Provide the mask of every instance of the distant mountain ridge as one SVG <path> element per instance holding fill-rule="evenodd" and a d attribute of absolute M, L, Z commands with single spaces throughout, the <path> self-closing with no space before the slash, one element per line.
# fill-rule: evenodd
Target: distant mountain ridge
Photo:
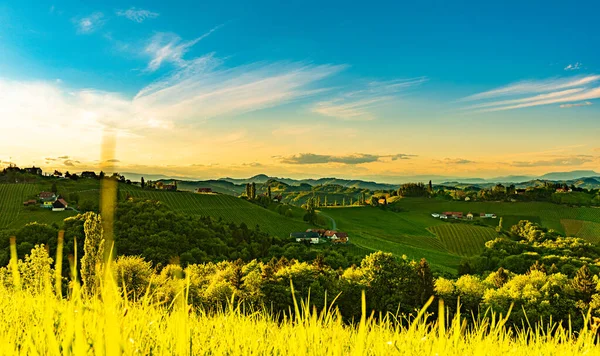
<path fill-rule="evenodd" d="M 186 177 L 170 176 L 155 174 L 123 173 L 128 179 L 138 181 L 143 177 L 147 180 L 177 180 L 181 186 L 210 187 L 227 194 L 243 191 L 242 186 L 249 183 L 264 184 L 272 180 L 292 186 L 308 185 L 312 186 L 329 185 L 336 185 L 349 188 L 376 190 L 384 190 L 397 189 L 402 183 L 380 183 L 369 180 L 334 178 L 336 177 L 299 179 L 276 177 L 260 174 L 247 178 L 232 178 L 228 177 L 216 179 L 202 180 Z M 467 177 L 468 178 L 438 176 L 434 175 L 430 176 L 423 175 L 408 177 L 404 177 L 403 182 L 421 182 L 425 183 L 430 180 L 437 185 L 468 185 L 487 186 L 500 183 L 514 184 L 520 186 L 536 185 L 538 181 L 552 181 L 571 184 L 579 184 L 587 186 L 593 186 L 600 185 L 600 173 L 590 170 L 578 170 L 566 172 L 552 172 L 539 176 L 515 175 L 491 178 L 487 179 Z"/>

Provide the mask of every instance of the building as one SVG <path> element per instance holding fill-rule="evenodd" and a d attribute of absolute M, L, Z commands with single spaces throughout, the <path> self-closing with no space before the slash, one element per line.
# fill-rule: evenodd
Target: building
<path fill-rule="evenodd" d="M 42 169 L 38 167 L 33 166 L 33 167 L 24 169 L 26 173 L 37 175 L 42 175 L 43 173 Z"/>
<path fill-rule="evenodd" d="M 463 213 L 461 212 L 444 212 L 443 214 L 447 216 L 449 218 L 451 217 L 455 219 L 462 219 L 463 217 Z"/>
<path fill-rule="evenodd" d="M 432 213 L 431 216 L 435 218 L 440 218 L 440 214 L 434 213 Z"/>
<path fill-rule="evenodd" d="M 37 201 L 35 200 L 30 200 L 26 201 L 22 204 L 25 206 L 29 206 L 37 204 Z"/>
<path fill-rule="evenodd" d="M 39 198 L 43 201 L 50 201 L 52 202 L 56 200 L 56 194 L 52 192 L 42 192 L 39 194 Z"/>
<path fill-rule="evenodd" d="M 378 204 L 381 205 L 387 205 L 387 199 L 385 198 L 381 198 L 378 200 Z"/>
<path fill-rule="evenodd" d="M 320 241 L 320 236 L 318 233 L 314 232 L 295 232 L 290 234 L 290 238 L 294 238 L 296 242 L 308 242 L 312 244 L 318 244 Z"/>
<path fill-rule="evenodd" d="M 282 195 L 278 195 L 272 198 L 274 199 L 271 199 L 275 202 L 280 203 L 283 199 Z"/>
<path fill-rule="evenodd" d="M 306 232 L 314 232 L 318 234 L 319 234 L 320 237 L 323 237 L 325 233 L 328 230 L 324 229 L 307 229 Z"/>
<path fill-rule="evenodd" d="M 336 232 L 332 237 L 331 239 L 333 243 L 347 243 L 348 241 L 348 234 L 344 232 Z"/>
<path fill-rule="evenodd" d="M 465 201 L 469 201 L 472 199 L 469 197 L 465 197 L 464 201 L 465 199 Z"/>
<path fill-rule="evenodd" d="M 473 220 L 474 216 L 470 211 L 466 216 L 467 219 L 469 220 Z"/>
<path fill-rule="evenodd" d="M 199 193 L 212 193 L 212 189 L 210 188 L 197 188 L 196 192 Z"/>
<path fill-rule="evenodd" d="M 332 238 L 335 233 L 337 233 L 337 231 L 333 230 L 326 230 L 324 234 L 323 233 L 323 237 Z"/>
<path fill-rule="evenodd" d="M 85 171 L 81 173 L 81 178 L 91 178 L 96 179 L 97 177 L 96 173 L 92 171 Z"/>
<path fill-rule="evenodd" d="M 438 216 L 440 217 L 438 218 L 443 219 L 448 219 L 448 216 L 444 214 L 442 214 Z"/>
<path fill-rule="evenodd" d="M 170 184 L 163 184 L 162 187 L 163 190 L 173 191 L 177 191 L 177 183 L 175 181 Z"/>
<path fill-rule="evenodd" d="M 491 213 L 480 213 L 480 217 L 483 218 L 496 218 L 497 216 L 495 214 Z"/>
<path fill-rule="evenodd" d="M 53 202 L 52 205 L 52 211 L 64 211 L 68 206 L 67 202 L 64 199 L 60 198 Z"/>

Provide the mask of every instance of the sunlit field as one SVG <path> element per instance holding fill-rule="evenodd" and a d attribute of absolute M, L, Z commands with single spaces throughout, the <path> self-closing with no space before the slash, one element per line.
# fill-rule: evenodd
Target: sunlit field
<path fill-rule="evenodd" d="M 220 355 L 280 354 L 299 355 L 512 355 L 594 355 L 600 353 L 596 328 L 585 328 L 578 333 L 551 325 L 540 328 L 509 329 L 504 326 L 505 318 L 500 315 L 490 314 L 471 324 L 457 316 L 447 321 L 443 302 L 431 299 L 421 312 L 411 319 L 397 318 L 391 315 L 381 316 L 365 315 L 366 305 L 363 295 L 362 318 L 354 323 L 344 323 L 332 302 L 321 313 L 311 312 L 310 301 L 295 301 L 285 315 L 271 315 L 265 307 L 254 311 L 237 304 L 234 297 L 221 311 L 212 312 L 191 308 L 187 302 L 186 281 L 182 279 L 180 285 L 181 292 L 170 304 L 156 304 L 150 296 L 134 302 L 127 300 L 122 292 L 127 287 L 117 288 L 108 270 L 97 295 L 86 294 L 78 283 L 70 283 L 67 296 L 63 297 L 53 291 L 61 289 L 61 279 L 54 280 L 49 270 L 30 271 L 22 276 L 13 255 L 9 277 L 13 284 L 0 286 L 0 342 L 3 355 L 27 354 L 32 355 L 193 355 L 201 354 Z M 436 321 L 425 310 L 432 303 L 438 303 L 438 317 Z"/>

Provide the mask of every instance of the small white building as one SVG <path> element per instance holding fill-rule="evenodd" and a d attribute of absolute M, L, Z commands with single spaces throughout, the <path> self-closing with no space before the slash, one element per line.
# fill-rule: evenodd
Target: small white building
<path fill-rule="evenodd" d="M 448 219 L 448 216 L 444 214 L 442 214 L 438 216 L 440 217 L 438 218 L 443 219 Z"/>
<path fill-rule="evenodd" d="M 431 216 L 435 218 L 440 218 L 440 214 L 434 213 L 432 213 Z"/>

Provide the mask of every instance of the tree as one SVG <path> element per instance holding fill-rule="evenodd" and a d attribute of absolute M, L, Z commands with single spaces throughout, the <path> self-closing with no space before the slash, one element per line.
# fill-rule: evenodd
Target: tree
<path fill-rule="evenodd" d="M 57 192 L 58 194 L 58 189 L 56 184 L 54 181 L 52 184 L 51 191 L 56 194 Z"/>
<path fill-rule="evenodd" d="M 251 198 L 253 201 L 256 197 L 256 183 L 254 182 L 252 182 L 251 187 Z"/>
<path fill-rule="evenodd" d="M 99 174 L 99 179 L 104 179 L 105 175 L 105 174 L 102 170 Z"/>
<path fill-rule="evenodd" d="M 500 267 L 493 275 L 492 280 L 493 283 L 496 288 L 500 288 L 508 281 L 509 277 L 508 273 L 507 272 L 504 268 Z"/>
<path fill-rule="evenodd" d="M 418 305 L 424 305 L 434 293 L 434 284 L 433 275 L 429 265 L 427 261 L 423 258 L 422 258 L 416 268 L 417 276 L 417 301 Z"/>
<path fill-rule="evenodd" d="M 272 196 L 270 184 L 267 188 L 267 195 L 270 201 L 272 201 Z"/>
<path fill-rule="evenodd" d="M 141 177 L 141 188 L 144 189 L 145 187 L 145 181 L 144 177 Z"/>
<path fill-rule="evenodd" d="M 371 205 L 373 206 L 377 206 L 378 204 L 378 199 L 377 197 L 373 195 L 372 197 L 371 195 Z"/>
<path fill-rule="evenodd" d="M 592 274 L 587 265 L 583 265 L 577 272 L 575 276 L 572 281 L 572 285 L 575 292 L 577 298 L 587 303 L 591 302 L 591 298 L 594 293 L 596 289 L 596 282 L 595 282 Z"/>
<path fill-rule="evenodd" d="M 432 182 L 431 179 L 428 184 L 428 193 L 431 194 L 433 193 L 433 189 Z"/>
<path fill-rule="evenodd" d="M 503 219 L 504 218 L 500 217 L 498 227 L 497 225 L 496 230 L 499 234 L 502 231 L 503 227 Z"/>
<path fill-rule="evenodd" d="M 90 295 L 95 295 L 99 290 L 103 258 L 104 258 L 104 241 L 102 224 L 102 220 L 100 216 L 94 213 L 88 213 L 84 225 L 85 238 L 84 247 L 84 254 L 81 260 L 81 275 L 84 291 Z"/>

